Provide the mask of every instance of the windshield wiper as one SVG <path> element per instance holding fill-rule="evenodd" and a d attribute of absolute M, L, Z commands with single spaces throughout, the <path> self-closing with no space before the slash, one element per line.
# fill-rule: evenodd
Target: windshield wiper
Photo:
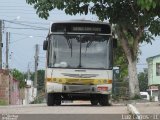
<path fill-rule="evenodd" d="M 81 52 L 82 44 L 80 40 L 80 51 L 79 64 L 78 66 L 79 68 L 82 67 L 81 64 Z"/>
<path fill-rule="evenodd" d="M 56 62 L 56 52 L 54 50 L 54 57 L 53 55 L 54 59 L 54 63 L 53 64 L 57 63 Z"/>
<path fill-rule="evenodd" d="M 68 39 L 67 40 L 68 45 L 71 50 L 71 58 L 72 56 L 72 40 Z"/>
<path fill-rule="evenodd" d="M 85 55 L 86 57 L 87 47 L 88 49 L 91 45 L 93 41 L 89 41 L 86 46 Z"/>

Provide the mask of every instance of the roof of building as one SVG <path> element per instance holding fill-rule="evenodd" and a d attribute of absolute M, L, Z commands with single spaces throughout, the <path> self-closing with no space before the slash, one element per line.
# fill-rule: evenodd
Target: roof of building
<path fill-rule="evenodd" d="M 151 56 L 153 57 L 149 57 L 145 60 L 149 61 L 154 59 L 155 58 L 160 57 L 160 53 L 159 55 Z"/>

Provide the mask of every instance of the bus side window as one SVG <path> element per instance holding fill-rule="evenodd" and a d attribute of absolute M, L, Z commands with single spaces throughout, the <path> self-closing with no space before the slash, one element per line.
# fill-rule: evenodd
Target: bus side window
<path fill-rule="evenodd" d="M 48 46 L 48 41 L 46 39 L 43 43 L 43 50 L 47 50 Z"/>

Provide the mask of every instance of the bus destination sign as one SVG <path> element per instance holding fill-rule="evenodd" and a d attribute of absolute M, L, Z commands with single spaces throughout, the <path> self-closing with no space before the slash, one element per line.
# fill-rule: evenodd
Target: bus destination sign
<path fill-rule="evenodd" d="M 86 24 L 82 23 L 84 24 L 80 23 L 54 23 L 53 25 L 52 23 L 51 32 L 66 32 L 81 33 L 96 33 L 107 34 L 111 34 L 111 29 L 110 25 L 106 24 Z"/>

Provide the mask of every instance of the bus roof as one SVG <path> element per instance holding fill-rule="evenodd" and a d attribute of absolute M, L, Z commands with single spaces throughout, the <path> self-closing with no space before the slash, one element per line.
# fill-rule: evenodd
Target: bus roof
<path fill-rule="evenodd" d="M 83 33 L 81 32 L 88 33 L 97 33 L 110 34 L 111 36 L 111 25 L 105 22 L 98 21 L 84 20 L 71 20 L 69 21 L 64 21 L 52 22 L 50 26 L 50 33 L 55 32 L 70 32 Z"/>
<path fill-rule="evenodd" d="M 93 24 L 103 24 L 107 25 L 105 24 L 110 25 L 109 23 L 100 21 L 96 21 L 86 20 L 69 20 L 67 21 L 63 21 L 51 22 L 51 24 L 58 23 L 85 23 L 90 24 L 88 23 Z"/>

